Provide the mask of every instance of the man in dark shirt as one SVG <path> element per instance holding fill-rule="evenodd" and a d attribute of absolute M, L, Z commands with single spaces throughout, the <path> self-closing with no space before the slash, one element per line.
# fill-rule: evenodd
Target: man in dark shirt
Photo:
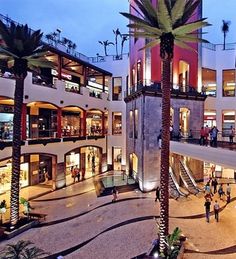
<path fill-rule="evenodd" d="M 206 216 L 206 220 L 209 224 L 210 211 L 210 207 L 211 203 L 209 199 L 207 199 L 204 205 L 205 206 Z"/>

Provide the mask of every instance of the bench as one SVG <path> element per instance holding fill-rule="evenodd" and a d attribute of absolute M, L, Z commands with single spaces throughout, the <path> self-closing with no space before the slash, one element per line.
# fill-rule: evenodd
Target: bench
<path fill-rule="evenodd" d="M 46 218 L 47 214 L 32 212 L 26 213 L 24 212 L 23 214 L 31 219 L 35 219 L 40 220 L 41 219 L 46 220 Z"/>

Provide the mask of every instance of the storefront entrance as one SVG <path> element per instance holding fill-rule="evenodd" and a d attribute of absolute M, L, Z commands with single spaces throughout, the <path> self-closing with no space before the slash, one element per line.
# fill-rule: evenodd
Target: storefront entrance
<path fill-rule="evenodd" d="M 55 169 L 52 164 L 55 163 L 56 158 L 53 156 L 41 154 L 27 154 L 21 157 L 20 174 L 20 188 L 41 184 L 41 185 L 52 186 L 53 179 L 53 175 L 55 175 Z M 12 162 L 11 158 L 0 161 L 0 194 L 7 192 L 11 189 L 11 180 Z"/>
<path fill-rule="evenodd" d="M 122 158 L 122 149 L 119 147 L 112 147 L 113 163 L 113 169 L 116 170 L 121 170 Z"/>
<path fill-rule="evenodd" d="M 102 159 L 102 149 L 98 147 L 90 146 L 86 146 L 88 147 L 83 147 L 75 149 L 65 155 L 66 167 L 66 185 L 71 185 L 74 181 L 74 177 L 73 179 L 72 174 L 73 170 L 77 167 L 79 169 L 80 173 L 80 179 L 86 179 L 91 177 L 97 174 L 101 173 Z"/>

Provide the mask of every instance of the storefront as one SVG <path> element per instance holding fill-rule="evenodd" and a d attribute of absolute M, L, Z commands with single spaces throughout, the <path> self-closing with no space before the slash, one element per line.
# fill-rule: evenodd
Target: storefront
<path fill-rule="evenodd" d="M 51 186 L 53 178 L 53 174 L 55 174 L 55 168 L 53 168 L 53 158 L 55 162 L 55 157 L 47 155 L 35 154 L 31 154 L 29 155 L 25 155 L 21 157 L 20 172 L 20 189 L 25 187 L 39 184 L 43 184 Z M 11 187 L 12 160 L 11 158 L 0 161 L 0 194 L 9 191 Z"/>
<path fill-rule="evenodd" d="M 122 168 L 122 148 L 120 147 L 112 147 L 113 163 L 113 170 L 121 170 Z"/>
<path fill-rule="evenodd" d="M 79 136 L 81 133 L 81 112 L 79 111 L 69 111 L 65 110 L 67 111 L 62 111 L 62 121 L 61 119 L 62 127 L 62 135 L 65 136 Z"/>
<path fill-rule="evenodd" d="M 211 164 L 213 163 L 204 162 L 204 182 L 206 182 L 212 177 L 212 171 L 214 171 L 213 173 L 213 177 L 214 176 L 218 178 L 229 179 L 235 179 L 236 174 L 236 170 L 228 168 L 223 167 L 219 165 Z"/>
<path fill-rule="evenodd" d="M 74 180 L 72 176 L 72 172 L 75 167 L 80 168 L 80 151 L 81 150 L 77 149 L 72 152 L 71 152 L 65 156 L 66 166 L 66 185 L 69 185 L 74 182 Z"/>
<path fill-rule="evenodd" d="M 225 137 L 229 136 L 231 128 L 231 125 L 234 129 L 235 127 L 235 111 L 223 111 L 222 116 L 222 136 Z"/>
<path fill-rule="evenodd" d="M 0 104 L 0 139 L 3 140 L 12 140 L 13 134 L 13 114 L 14 110 L 13 106 L 10 105 L 6 105 Z"/>
<path fill-rule="evenodd" d="M 101 148 L 91 146 L 87 146 L 87 147 L 78 148 L 65 155 L 66 167 L 66 185 L 69 185 L 74 182 L 74 180 L 72 176 L 73 169 L 77 167 L 81 173 L 80 178 L 81 179 L 86 179 L 91 177 L 97 174 L 101 173 L 102 161 L 102 152 Z"/>
<path fill-rule="evenodd" d="M 87 135 L 90 136 L 102 135 L 102 129 L 103 125 L 102 120 L 102 112 L 98 111 L 89 111 L 87 112 L 86 123 L 87 131 Z"/>
<path fill-rule="evenodd" d="M 57 131 L 57 107 L 47 103 L 35 102 L 27 105 L 27 110 L 28 108 L 27 114 L 29 114 L 29 118 L 27 118 L 27 127 L 30 131 L 27 131 L 27 137 L 32 138 L 56 137 Z"/>
<path fill-rule="evenodd" d="M 69 74 L 65 72 L 63 72 L 61 73 L 62 81 L 66 82 L 65 83 L 65 91 L 70 92 L 76 93 L 80 93 L 80 77 Z M 58 76 L 58 72 L 54 69 L 52 69 L 51 71 L 53 78 L 54 83 L 56 81 Z"/>
<path fill-rule="evenodd" d="M 113 122 L 112 126 L 113 126 L 112 130 L 112 134 L 115 135 L 121 135 L 122 133 L 122 113 L 120 112 L 113 112 L 112 115 L 112 124 Z"/>
<path fill-rule="evenodd" d="M 213 128 L 211 127 L 216 126 L 216 112 L 214 111 L 205 111 L 204 114 L 204 127 L 206 127 L 208 125 L 209 128 Z"/>

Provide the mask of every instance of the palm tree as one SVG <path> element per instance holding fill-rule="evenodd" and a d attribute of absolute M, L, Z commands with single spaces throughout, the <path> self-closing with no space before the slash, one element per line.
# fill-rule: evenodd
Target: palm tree
<path fill-rule="evenodd" d="M 123 50 L 125 41 L 129 40 L 128 39 L 128 35 L 126 34 L 122 34 L 121 37 L 122 37 L 121 46 L 121 58 L 123 54 Z"/>
<path fill-rule="evenodd" d="M 0 46 L 0 58 L 6 60 L 8 63 L 9 67 L 12 67 L 16 82 L 15 86 L 14 99 L 13 135 L 12 156 L 11 195 L 10 203 L 11 215 L 11 224 L 14 225 L 19 221 L 19 184 L 20 168 L 21 146 L 21 118 L 24 89 L 24 81 L 27 75 L 28 68 L 33 69 L 37 67 L 52 67 L 52 63 L 46 60 L 44 56 L 47 53 L 42 52 L 41 43 L 42 34 L 39 30 L 32 32 L 27 25 L 15 25 L 12 21 L 9 28 L 0 20 L 0 35 L 4 42 Z"/>
<path fill-rule="evenodd" d="M 114 45 L 114 43 L 107 40 L 103 41 L 98 41 L 102 46 L 103 44 L 105 56 L 108 56 L 107 51 L 107 47 L 110 45 Z"/>
<path fill-rule="evenodd" d="M 114 36 L 115 34 L 115 39 L 116 53 L 116 57 L 118 57 L 118 36 L 122 37 L 121 36 L 121 34 L 118 28 L 115 30 L 113 30 Z"/>
<path fill-rule="evenodd" d="M 229 31 L 229 27 L 231 23 L 232 22 L 228 21 L 222 20 L 223 23 L 221 28 L 223 33 L 224 38 L 223 49 L 224 50 L 225 50 L 226 40 L 226 36 Z"/>
<path fill-rule="evenodd" d="M 193 49 L 185 43 L 190 42 L 208 42 L 198 37 L 198 30 L 205 26 L 210 25 L 203 19 L 192 22 L 189 20 L 200 4 L 202 0 L 170 0 L 159 0 L 155 8 L 152 4 L 150 0 L 134 0 L 135 7 L 130 6 L 136 11 L 137 15 L 135 15 L 128 13 L 120 13 L 131 21 L 133 22 L 127 26 L 131 29 L 130 36 L 147 39 L 151 40 L 141 49 L 151 48 L 160 43 L 160 56 L 163 65 L 162 74 L 162 138 L 161 161 L 160 184 L 160 250 L 163 254 L 166 250 L 165 238 L 169 233 L 169 192 L 168 188 L 169 182 L 169 146 L 170 136 L 169 132 L 170 124 L 170 99 L 171 87 L 172 87 L 170 79 L 171 71 L 171 63 L 173 59 L 174 49 L 174 44 L 187 49 Z"/>
<path fill-rule="evenodd" d="M 19 258 L 26 259 L 35 259 L 46 258 L 44 257 L 49 254 L 45 252 L 45 251 L 37 247 L 33 246 L 32 247 L 33 243 L 29 241 L 27 241 L 20 240 L 15 244 L 7 244 L 5 248 L 0 254 L 0 258 L 17 259 L 21 259 Z"/>

